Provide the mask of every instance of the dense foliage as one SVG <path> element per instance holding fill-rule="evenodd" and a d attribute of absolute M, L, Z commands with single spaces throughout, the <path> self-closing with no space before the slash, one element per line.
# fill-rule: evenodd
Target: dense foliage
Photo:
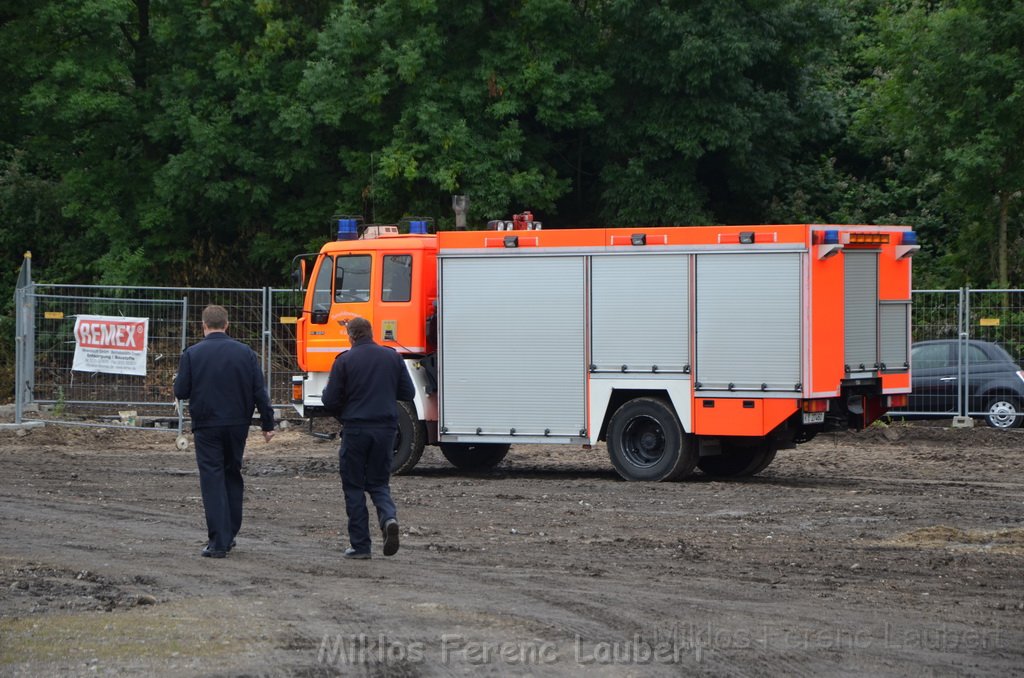
<path fill-rule="evenodd" d="M 926 249 L 915 262 L 918 286 L 1024 286 L 1024 54 L 1024 3 L 1019 0 L 750 0 L 740 3 L 683 0 L 7 0 L 0 15 L 0 248 L 7 262 L 1 282 L 8 298 L 23 250 L 33 251 L 35 278 L 46 281 L 255 286 L 283 284 L 291 256 L 315 248 L 328 236 L 330 215 L 343 212 L 386 223 L 417 213 L 451 225 L 451 194 L 469 194 L 471 223 L 531 208 L 549 226 L 787 222 L 910 223 L 918 229 Z"/>

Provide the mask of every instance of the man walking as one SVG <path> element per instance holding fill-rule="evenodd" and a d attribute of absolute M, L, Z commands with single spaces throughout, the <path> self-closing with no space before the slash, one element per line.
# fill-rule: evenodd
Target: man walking
<path fill-rule="evenodd" d="M 371 558 L 371 542 L 365 494 L 369 495 L 376 509 L 378 521 L 383 537 L 383 552 L 385 556 L 395 555 L 399 547 L 399 530 L 395 505 L 390 494 L 389 479 L 397 431 L 397 400 L 412 401 L 415 395 L 414 387 L 402 359 L 397 352 L 374 343 L 371 324 L 364 318 L 356 317 L 349 320 L 346 327 L 352 348 L 336 357 L 321 399 L 324 407 L 342 422 L 342 440 L 339 452 L 339 467 L 345 499 L 350 546 L 344 553 L 345 558 L 366 559 Z"/>
<path fill-rule="evenodd" d="M 228 316 L 223 306 L 209 305 L 202 313 L 204 339 L 186 350 L 182 355 L 174 384 L 174 396 L 181 400 L 188 399 L 209 542 L 200 554 L 205 557 L 224 558 L 235 544 L 235 538 L 241 526 L 244 484 L 241 472 L 242 459 L 254 409 L 258 407 L 264 439 L 269 442 L 274 434 L 274 415 L 257 357 L 252 348 L 227 336 Z"/>

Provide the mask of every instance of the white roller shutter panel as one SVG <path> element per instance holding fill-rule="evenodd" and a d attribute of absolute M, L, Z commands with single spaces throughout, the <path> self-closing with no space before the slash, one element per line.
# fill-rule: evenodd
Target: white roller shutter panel
<path fill-rule="evenodd" d="M 586 386 L 584 263 L 583 256 L 561 257 L 492 256 L 484 258 L 450 258 L 441 260 L 441 431 L 446 434 L 509 435 L 514 428 L 516 435 L 579 436 L 586 425 Z"/>
<path fill-rule="evenodd" d="M 697 346 L 694 369 L 695 386 L 700 383 L 699 392 L 729 390 L 729 383 L 738 391 L 794 392 L 801 381 L 801 255 L 797 253 L 752 253 L 748 254 L 698 255 L 696 273 L 696 302 Z"/>
<path fill-rule="evenodd" d="M 592 293 L 592 362 L 596 372 L 682 372 L 689 364 L 688 314 L 689 310 L 689 256 L 683 255 L 631 254 L 593 257 L 591 265 Z"/>
<path fill-rule="evenodd" d="M 910 311 L 911 307 L 909 302 L 895 301 L 891 302 L 881 302 L 879 308 L 880 336 L 880 358 L 886 372 L 909 370 L 909 359 L 908 355 L 909 343 Z"/>
<path fill-rule="evenodd" d="M 875 370 L 878 359 L 878 255 L 875 251 L 851 251 L 843 252 L 845 267 L 844 277 L 845 343 L 845 363 L 852 372 Z"/>

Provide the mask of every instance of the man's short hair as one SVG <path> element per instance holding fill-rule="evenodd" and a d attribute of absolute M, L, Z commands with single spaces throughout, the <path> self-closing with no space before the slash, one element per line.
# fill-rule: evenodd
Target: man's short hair
<path fill-rule="evenodd" d="M 373 338 L 372 325 L 365 318 L 359 317 L 354 317 L 347 322 L 346 327 L 351 343 L 364 338 Z"/>
<path fill-rule="evenodd" d="M 222 330 L 226 329 L 228 322 L 228 315 L 227 311 L 224 307 L 217 305 L 209 305 L 203 310 L 202 317 L 202 322 L 208 329 L 215 330 Z"/>

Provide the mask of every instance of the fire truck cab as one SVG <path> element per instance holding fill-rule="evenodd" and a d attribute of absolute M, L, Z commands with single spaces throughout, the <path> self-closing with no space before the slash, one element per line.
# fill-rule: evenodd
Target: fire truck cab
<path fill-rule="evenodd" d="M 418 391 L 414 403 L 399 403 L 400 432 L 393 467 L 397 473 L 413 468 L 427 444 L 436 444 L 457 468 L 478 469 L 499 464 L 514 443 L 589 446 L 606 440 L 612 466 L 627 480 L 682 479 L 696 470 L 719 477 L 749 476 L 768 467 L 779 449 L 807 441 L 823 429 L 864 428 L 893 406 L 903 405 L 910 390 L 910 271 L 917 235 L 906 226 L 779 225 L 617 228 L 545 230 L 527 214 L 509 221 L 490 222 L 488 230 L 426 233 L 425 223 L 413 221 L 409 233 L 384 232 L 373 238 L 355 238 L 355 224 L 340 224 L 340 239 L 325 244 L 316 259 L 297 326 L 297 357 L 304 374 L 293 381 L 294 405 L 304 417 L 324 414 L 319 399 L 335 356 L 348 348 L 345 321 L 359 315 L 371 321 L 376 341 L 401 353 Z"/>

